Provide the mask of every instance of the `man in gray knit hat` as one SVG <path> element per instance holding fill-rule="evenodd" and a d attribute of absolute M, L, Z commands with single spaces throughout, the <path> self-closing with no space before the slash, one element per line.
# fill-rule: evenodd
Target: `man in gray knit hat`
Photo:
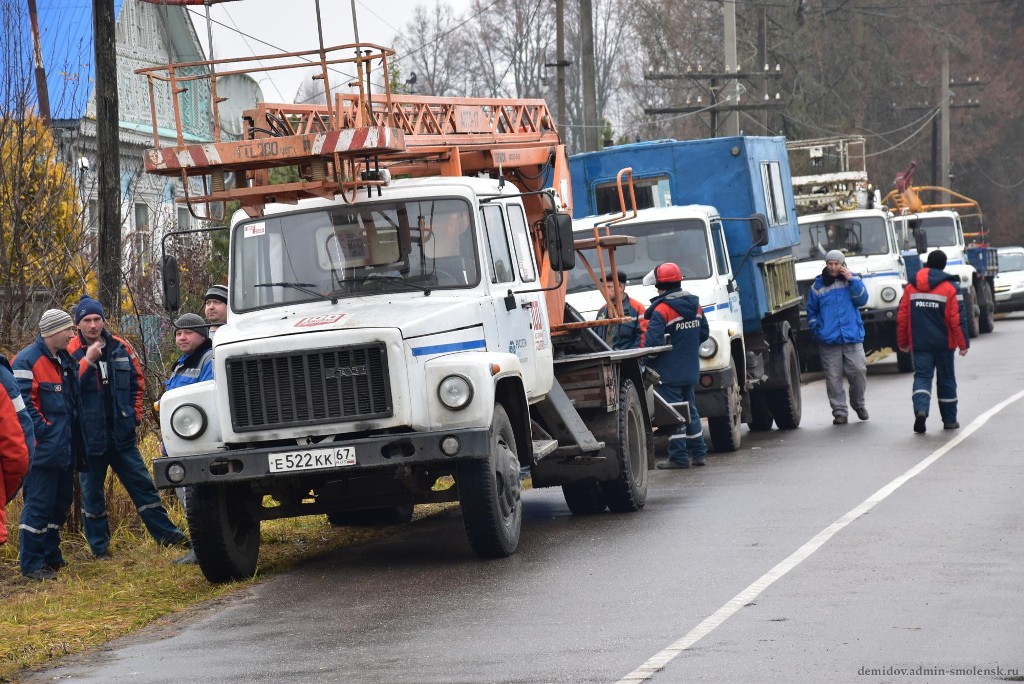
<path fill-rule="evenodd" d="M 73 469 L 84 461 L 84 436 L 80 422 L 81 410 L 77 367 L 65 348 L 74 335 L 71 316 L 57 308 L 45 311 L 39 323 L 39 335 L 34 342 L 17 354 L 12 365 L 22 398 L 33 424 L 36 443 L 23 484 L 24 500 L 20 526 L 20 562 L 22 574 L 33 581 L 52 579 L 66 563 L 60 550 L 60 531 L 72 505 Z"/>
<path fill-rule="evenodd" d="M 832 249 L 825 256 L 826 265 L 807 293 L 807 319 L 810 330 L 819 343 L 819 351 L 825 376 L 827 393 L 834 418 L 832 424 L 841 425 L 848 423 L 848 409 L 843 379 L 849 383 L 849 403 L 861 421 L 870 418 L 865 404 L 866 372 L 866 360 L 863 344 L 865 330 L 859 308 L 867 303 L 868 293 L 861 279 L 847 267 L 844 252 Z"/>

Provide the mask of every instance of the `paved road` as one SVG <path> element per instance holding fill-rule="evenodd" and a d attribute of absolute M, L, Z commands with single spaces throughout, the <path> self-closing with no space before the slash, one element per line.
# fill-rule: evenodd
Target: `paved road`
<path fill-rule="evenodd" d="M 1024 318 L 1002 319 L 959 364 L 962 430 L 942 431 L 936 415 L 924 436 L 911 432 L 910 376 L 897 374 L 894 361 L 872 366 L 868 394 L 871 420 L 833 427 L 821 378 L 807 378 L 803 424 L 798 431 L 746 434 L 741 452 L 713 457 L 708 468 L 654 473 L 647 508 L 639 514 L 573 517 L 553 489 L 527 493 L 522 546 L 512 559 L 483 562 L 472 557 L 457 513 L 407 526 L 398 536 L 324 557 L 181 621 L 111 644 L 109 648 L 26 677 L 25 681 L 112 682 L 586 682 L 651 681 L 863 682 L 1024 681 L 1024 470 L 1019 436 L 1024 417 L 1024 365 L 1019 360 Z"/>

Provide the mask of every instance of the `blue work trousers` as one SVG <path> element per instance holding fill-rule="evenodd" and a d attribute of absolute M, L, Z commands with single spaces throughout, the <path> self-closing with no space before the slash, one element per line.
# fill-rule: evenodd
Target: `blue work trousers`
<path fill-rule="evenodd" d="M 668 403 L 689 402 L 690 412 L 690 422 L 679 425 L 669 439 L 668 454 L 669 460 L 682 464 L 701 463 L 706 459 L 707 449 L 703 434 L 701 420 L 697 408 L 694 389 L 693 385 L 677 386 L 661 384 L 656 390 Z"/>
<path fill-rule="evenodd" d="M 184 541 L 185 535 L 170 520 L 147 468 L 137 447 L 133 446 L 123 449 L 110 448 L 100 456 L 88 456 L 88 469 L 80 473 L 82 492 L 83 524 L 87 540 L 94 555 L 101 556 L 107 553 L 111 536 L 105 499 L 105 482 L 108 469 L 112 469 L 126 490 L 147 530 L 156 542 L 163 545 L 172 545 Z"/>
<path fill-rule="evenodd" d="M 912 401 L 915 414 L 922 412 L 928 416 L 931 399 L 931 392 L 933 376 L 936 380 L 937 396 L 940 415 L 944 425 L 957 422 L 957 387 L 954 368 L 954 350 L 945 350 L 933 351 L 913 350 L 914 376 Z"/>
<path fill-rule="evenodd" d="M 21 573 L 25 575 L 45 567 L 57 570 L 65 564 L 60 548 L 60 529 L 66 520 L 72 503 L 73 489 L 73 470 L 69 463 L 67 468 L 40 468 L 31 465 L 23 483 L 24 503 L 21 518 L 19 539 Z"/>

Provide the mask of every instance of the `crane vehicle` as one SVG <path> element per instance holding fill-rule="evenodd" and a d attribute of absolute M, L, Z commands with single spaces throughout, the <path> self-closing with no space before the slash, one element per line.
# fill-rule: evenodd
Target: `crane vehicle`
<path fill-rule="evenodd" d="M 914 238 L 922 264 L 930 250 L 940 249 L 947 254 L 946 271 L 957 276 L 967 312 L 968 332 L 971 338 L 994 331 L 994 316 L 996 311 L 995 278 L 998 271 L 998 254 L 996 249 L 988 245 L 981 207 L 975 200 L 947 188 L 936 186 L 912 186 L 917 163 L 913 162 L 894 181 L 894 188 L 883 200 L 894 212 L 897 231 L 908 231 Z M 973 223 L 973 229 L 965 232 L 963 223 L 965 219 Z M 928 202 L 921 198 L 922 194 L 935 200 Z"/>
<path fill-rule="evenodd" d="M 802 365 L 805 371 L 821 370 L 818 345 L 810 331 L 806 315 L 806 297 L 817 276 L 823 271 L 825 254 L 833 248 L 844 253 L 849 268 L 860 276 L 868 293 L 868 301 L 860 310 L 865 329 L 864 350 L 869 356 L 887 352 L 896 354 L 897 366 L 900 372 L 912 372 L 912 355 L 898 350 L 896 335 L 896 316 L 907 278 L 906 258 L 912 245 L 905 229 L 896 231 L 892 212 L 882 203 L 880 195 L 869 183 L 866 167 L 864 139 L 858 135 L 787 142 L 791 165 L 800 172 L 792 177 L 800 228 L 801 243 L 796 252 L 796 272 L 801 295 L 801 321 L 799 338 Z"/>
<path fill-rule="evenodd" d="M 241 141 L 186 142 L 180 134 L 180 114 L 175 110 L 178 144 L 148 151 L 146 169 L 205 189 L 186 198 L 191 205 L 231 200 L 242 204 L 230 221 L 229 320 L 215 334 L 215 380 L 167 392 L 160 402 L 161 426 L 167 455 L 153 462 L 159 488 L 188 486 L 186 513 L 198 563 L 213 583 L 252 575 L 257 568 L 261 520 L 324 513 L 333 523 L 409 520 L 414 503 L 458 501 L 471 549 L 482 558 L 513 554 L 520 538 L 522 510 L 521 468 L 530 468 L 534 487 L 560 486 L 573 513 L 637 511 L 645 505 L 648 470 L 654 466 L 652 419 L 681 423 L 688 407 L 658 402 L 639 360 L 666 347 L 624 352 L 607 349 L 591 322 L 575 319 L 564 305 L 564 276 L 575 260 L 571 221 L 571 185 L 565 151 L 544 101 L 396 96 L 387 89 L 371 94 L 371 75 L 387 85 L 389 48 L 362 44 L 281 56 L 318 60 L 328 105 L 259 104 L 244 114 L 246 133 Z M 233 59 L 141 70 L 152 83 L 167 81 L 175 93 L 207 76 L 217 106 L 216 79 L 238 71 Z M 338 68 L 357 72 L 358 92 L 332 96 L 328 81 Z M 176 308 L 177 284 L 173 260 L 166 259 L 168 308 Z M 591 244 L 609 258 L 621 239 L 594 234 Z M 294 168 L 299 180 L 276 181 L 271 169 Z"/>

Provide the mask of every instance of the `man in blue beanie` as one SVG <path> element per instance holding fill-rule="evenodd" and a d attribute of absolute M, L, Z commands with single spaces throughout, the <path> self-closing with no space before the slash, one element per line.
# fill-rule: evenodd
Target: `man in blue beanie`
<path fill-rule="evenodd" d="M 114 471 L 135 505 L 139 515 L 154 540 L 163 545 L 188 545 L 184 534 L 170 520 L 137 446 L 136 427 L 141 424 L 144 392 L 144 377 L 135 352 L 127 341 L 105 330 L 105 317 L 101 303 L 84 294 L 74 310 L 74 319 L 79 330 L 68 346 L 68 351 L 78 363 L 87 468 L 80 473 L 82 492 L 83 523 L 87 540 L 95 557 L 100 559 L 109 558 L 110 532 L 104 495 L 104 486 L 108 468 Z M 176 562 L 194 562 L 191 552 Z"/>

